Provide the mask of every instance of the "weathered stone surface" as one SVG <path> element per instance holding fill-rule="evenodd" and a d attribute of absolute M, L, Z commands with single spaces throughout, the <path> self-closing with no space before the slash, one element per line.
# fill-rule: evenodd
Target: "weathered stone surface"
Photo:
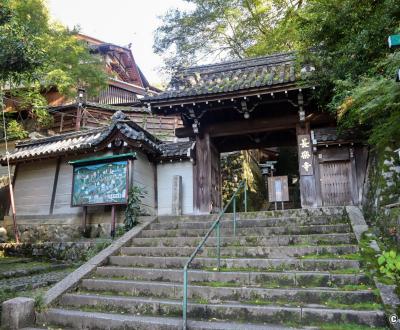
<path fill-rule="evenodd" d="M 343 254 L 356 253 L 358 249 L 344 208 L 320 208 L 311 210 L 291 210 L 287 211 L 239 213 L 237 237 L 233 237 L 231 225 L 232 215 L 227 215 L 222 224 L 221 272 L 216 271 L 217 261 L 215 257 L 217 240 L 214 234 L 192 262 L 188 274 L 188 313 L 190 329 L 220 329 L 222 323 L 213 319 L 230 320 L 222 329 L 250 329 L 254 326 L 270 329 L 268 323 L 283 324 L 294 321 L 303 327 L 320 326 L 314 322 L 327 323 L 356 323 L 367 326 L 384 325 L 385 319 L 371 282 L 361 270 L 356 255 L 346 260 Z M 123 245 L 119 251 L 109 257 L 107 265 L 97 266 L 95 272 L 89 272 L 81 282 L 78 290 L 62 294 L 57 305 L 66 309 L 49 309 L 38 318 L 63 327 L 82 329 L 182 329 L 183 267 L 215 216 L 199 216 L 165 217 L 154 222 L 133 239 Z M 88 307 L 97 313 L 79 312 Z M 344 308 L 334 309 L 339 304 Z M 244 327 L 244 322 L 252 324 Z"/>
<path fill-rule="evenodd" d="M 2 320 L 1 324 L 4 329 L 15 330 L 34 324 L 35 320 L 34 304 L 34 299 L 29 298 L 17 297 L 3 302 L 2 307 Z"/>
<path fill-rule="evenodd" d="M 176 216 L 178 216 L 182 215 L 182 176 L 178 175 L 174 175 L 173 177 L 172 194 L 172 214 Z"/>
<path fill-rule="evenodd" d="M 48 291 L 46 293 L 44 297 L 45 304 L 47 305 L 51 303 L 63 294 L 63 293 L 77 285 L 83 277 L 91 273 L 99 266 L 106 262 L 110 256 L 116 253 L 124 246 L 132 240 L 133 238 L 141 233 L 143 229 L 153 222 L 157 218 L 153 218 L 135 227 L 113 243 L 108 247 L 95 256 L 61 281 L 58 283 Z"/>

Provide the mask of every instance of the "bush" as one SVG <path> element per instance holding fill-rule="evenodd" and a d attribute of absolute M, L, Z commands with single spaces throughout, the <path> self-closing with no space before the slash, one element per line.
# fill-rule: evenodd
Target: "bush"
<path fill-rule="evenodd" d="M 400 281 L 400 254 L 397 254 L 396 251 L 392 250 L 390 251 L 386 251 L 381 254 L 378 258 L 378 263 L 380 267 L 379 269 L 382 274 L 389 278 L 398 282 Z"/>
<path fill-rule="evenodd" d="M 146 192 L 144 189 L 137 186 L 135 186 L 130 189 L 128 196 L 128 203 L 125 212 L 125 220 L 124 222 L 125 230 L 128 231 L 137 225 L 139 216 L 143 213 L 141 209 L 141 201 L 145 196 Z"/>

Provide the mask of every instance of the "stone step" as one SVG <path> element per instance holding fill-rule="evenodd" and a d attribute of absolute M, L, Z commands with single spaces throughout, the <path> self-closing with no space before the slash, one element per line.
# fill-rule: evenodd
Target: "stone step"
<path fill-rule="evenodd" d="M 237 218 L 236 227 L 238 228 L 265 227 L 297 225 L 299 226 L 310 225 L 323 225 L 344 224 L 348 224 L 348 220 L 340 217 L 325 217 L 303 218 L 286 217 L 274 218 L 244 219 Z M 150 225 L 149 229 L 162 229 L 166 230 L 177 229 L 206 229 L 210 228 L 214 221 L 182 221 L 178 220 L 167 222 L 163 221 L 155 222 Z M 221 228 L 228 228 L 233 227 L 233 219 L 225 219 L 221 221 Z"/>
<path fill-rule="evenodd" d="M 338 224 L 336 225 L 321 225 L 299 226 L 266 227 L 242 228 L 238 228 L 236 232 L 237 236 L 260 236 L 292 234 L 317 234 L 340 233 L 350 233 L 350 226 L 346 224 Z M 188 229 L 166 230 L 153 230 L 148 229 L 141 231 L 140 237 L 151 237 L 155 238 L 162 237 L 175 237 L 179 236 L 194 237 L 204 237 L 208 230 L 209 229 Z M 233 236 L 233 228 L 221 228 L 221 235 L 226 236 Z"/>
<path fill-rule="evenodd" d="M 266 300 L 270 302 L 276 302 L 283 301 L 288 304 L 323 304 L 328 301 L 334 301 L 340 304 L 349 305 L 366 301 L 377 302 L 377 298 L 374 293 L 370 290 L 344 291 L 336 289 L 294 288 L 287 289 L 277 288 L 272 289 L 268 288 L 248 287 L 226 287 L 195 285 L 191 284 L 188 289 L 188 298 L 192 299 L 210 301 L 212 302 L 235 301 L 243 302 L 257 300 Z M 182 283 L 151 282 L 141 281 L 121 280 L 99 279 L 84 279 L 81 285 L 81 289 L 85 291 L 96 292 L 112 292 L 118 294 L 145 297 L 151 297 L 173 299 L 182 299 L 183 295 L 183 287 Z"/>
<path fill-rule="evenodd" d="M 221 242 L 222 246 L 227 246 L 231 245 L 238 246 L 277 246 L 300 245 L 310 245 L 327 244 L 331 245 L 338 244 L 350 244 L 355 241 L 353 234 L 347 233 L 342 233 L 338 234 L 320 234 L 298 235 L 294 235 L 254 236 L 237 236 L 236 238 L 231 236 L 221 236 Z M 182 236 L 178 237 L 160 237 L 156 239 L 152 238 L 133 238 L 131 245 L 134 246 L 168 246 L 172 247 L 185 246 L 195 247 L 202 241 L 203 237 L 189 237 Z M 216 237 L 210 236 L 204 246 L 216 246 Z"/>
<path fill-rule="evenodd" d="M 332 274 L 328 272 L 248 272 L 244 271 L 240 272 L 219 272 L 211 271 L 191 270 L 189 273 L 189 282 L 229 282 L 244 285 L 259 285 L 261 284 L 273 286 L 277 285 L 282 286 L 307 287 L 311 286 L 318 287 L 325 287 L 350 285 L 371 284 L 370 280 L 365 274 Z M 112 266 L 97 267 L 95 276 L 103 278 L 112 278 L 114 277 L 128 279 L 153 281 L 176 282 L 183 283 L 183 272 L 179 269 L 163 269 L 122 267 Z"/>
<path fill-rule="evenodd" d="M 51 308 L 42 313 L 38 314 L 38 322 L 45 321 L 50 321 L 52 324 L 71 327 L 74 329 L 121 330 L 182 330 L 182 319 L 178 317 L 155 317 L 147 316 L 92 312 L 88 312 L 56 308 Z M 188 328 L 192 330 L 286 330 L 295 330 L 295 328 L 264 323 L 262 324 L 250 324 L 246 322 L 239 323 L 219 321 L 204 321 L 188 320 Z"/>
<path fill-rule="evenodd" d="M 328 254 L 333 254 L 341 256 L 348 254 L 353 254 L 358 252 L 358 247 L 354 245 L 346 245 L 342 246 L 291 246 L 281 247 L 278 249 L 275 247 L 264 247 L 260 246 L 256 247 L 225 247 L 220 250 L 221 257 L 257 257 L 272 258 L 295 257 L 299 257 L 312 254 L 317 254 L 321 255 Z M 163 256 L 167 257 L 172 256 L 190 256 L 194 251 L 196 247 L 123 247 L 121 250 L 121 255 L 138 256 Z M 217 252 L 215 247 L 204 247 L 198 256 L 215 257 Z"/>
<path fill-rule="evenodd" d="M 383 326 L 387 322 L 383 311 L 379 310 L 373 310 L 363 311 L 348 309 L 332 309 L 321 306 L 315 307 L 293 307 L 266 305 L 244 304 L 235 302 L 219 304 L 200 304 L 192 302 L 188 304 L 188 317 L 198 319 L 209 320 L 213 318 L 234 321 L 247 321 L 251 320 L 254 323 L 264 323 L 283 324 L 286 322 L 305 325 L 325 323 L 356 323 L 361 325 L 376 326 Z M 97 308 L 101 311 L 102 306 L 105 306 L 106 310 L 133 314 L 147 314 L 169 316 L 181 316 L 182 308 L 182 300 L 169 300 L 150 298 L 139 298 L 115 296 L 65 294 L 61 300 L 61 304 L 76 308 L 80 308 L 86 306 Z M 83 318 L 78 318 L 81 323 Z M 60 313 L 56 317 L 61 318 Z M 57 320 L 53 316 L 52 320 Z"/>
<path fill-rule="evenodd" d="M 267 271 L 278 270 L 305 270 L 322 271 L 346 269 L 359 269 L 359 262 L 355 260 L 333 259 L 308 259 L 286 258 L 221 258 L 221 267 L 250 270 L 254 269 Z M 183 268 L 189 258 L 185 257 L 154 257 L 132 256 L 111 256 L 109 259 L 111 265 L 121 266 L 142 267 L 147 268 L 151 267 L 160 268 Z M 194 269 L 212 267 L 216 267 L 217 258 L 207 258 L 199 257 L 194 259 L 191 264 L 190 268 Z"/>
<path fill-rule="evenodd" d="M 292 209 L 272 211 L 258 211 L 243 213 L 245 212 L 240 212 L 236 213 L 238 219 L 257 219 L 280 218 L 313 218 L 317 217 L 342 218 L 348 219 L 344 207 L 326 207 L 324 208 L 302 209 Z M 212 221 L 216 219 L 218 215 L 216 214 L 209 214 L 207 215 L 193 215 L 171 216 L 159 216 L 157 221 L 163 223 L 180 221 L 181 222 L 189 222 Z M 233 220 L 233 213 L 226 213 L 223 217 L 224 220 Z"/>

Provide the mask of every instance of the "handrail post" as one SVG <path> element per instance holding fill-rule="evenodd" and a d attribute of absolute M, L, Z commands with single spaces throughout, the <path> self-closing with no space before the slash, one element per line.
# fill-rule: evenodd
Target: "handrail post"
<path fill-rule="evenodd" d="M 233 201 L 233 227 L 234 237 L 236 237 L 236 196 L 234 196 Z"/>
<path fill-rule="evenodd" d="M 245 211 L 247 214 L 247 179 L 245 179 L 244 182 L 244 203 Z"/>
<path fill-rule="evenodd" d="M 188 282 L 187 284 L 188 278 L 188 273 L 187 266 L 185 266 L 184 269 L 183 279 L 184 283 L 183 294 L 183 304 L 182 308 L 183 314 L 183 330 L 186 330 L 187 328 L 187 292 Z"/>
<path fill-rule="evenodd" d="M 217 230 L 217 270 L 220 271 L 220 246 L 221 242 L 220 235 L 220 222 L 218 222 L 216 230 Z"/>

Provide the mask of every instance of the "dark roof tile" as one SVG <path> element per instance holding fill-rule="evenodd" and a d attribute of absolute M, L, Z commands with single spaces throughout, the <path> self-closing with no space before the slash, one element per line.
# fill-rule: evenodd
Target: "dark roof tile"
<path fill-rule="evenodd" d="M 220 93 L 229 91 L 231 92 L 250 88 L 276 85 L 293 82 L 295 81 L 294 53 L 284 53 L 261 57 L 201 66 L 184 69 L 176 73 L 166 91 L 154 96 L 147 96 L 143 100 L 149 102 L 174 98 L 181 98 Z"/>

